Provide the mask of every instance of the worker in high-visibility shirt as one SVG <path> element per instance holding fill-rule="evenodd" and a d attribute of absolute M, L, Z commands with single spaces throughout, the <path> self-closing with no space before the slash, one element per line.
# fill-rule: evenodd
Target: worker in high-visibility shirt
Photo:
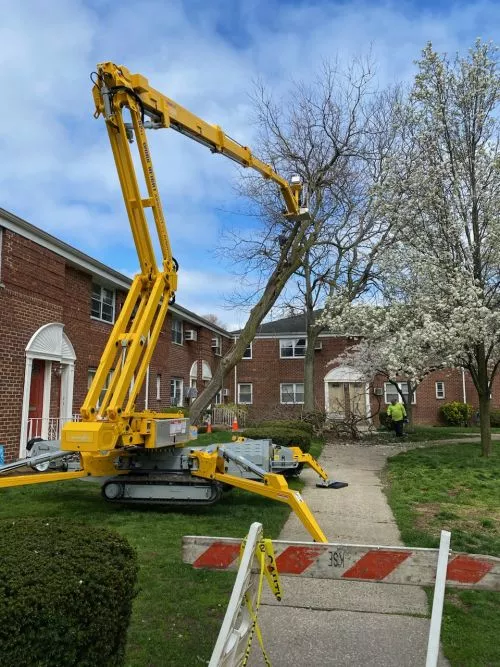
<path fill-rule="evenodd" d="M 406 411 L 403 403 L 398 402 L 398 401 L 395 397 L 391 402 L 387 409 L 387 413 L 389 417 L 391 417 L 392 421 L 395 431 L 397 437 L 403 437 L 403 428 L 404 420 L 406 416 Z"/>

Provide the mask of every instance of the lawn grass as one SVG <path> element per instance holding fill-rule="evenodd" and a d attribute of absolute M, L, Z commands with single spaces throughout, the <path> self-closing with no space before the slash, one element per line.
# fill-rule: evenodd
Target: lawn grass
<path fill-rule="evenodd" d="M 443 426 L 424 426 L 416 425 L 411 427 L 405 426 L 406 440 L 410 442 L 419 442 L 452 439 L 462 439 L 470 437 L 478 437 L 480 434 L 480 428 L 475 426 L 467 427 Z M 395 439 L 394 433 L 385 429 L 381 429 L 378 434 L 391 439 Z M 500 434 L 500 428 L 495 427 L 491 429 L 492 434 Z"/>
<path fill-rule="evenodd" d="M 289 514 L 289 506 L 237 490 L 226 493 L 222 501 L 212 507 L 181 510 L 111 505 L 101 499 L 99 485 L 82 480 L 7 489 L 0 492 L 0 518 L 13 518 L 30 516 L 59 518 L 113 529 L 126 537 L 137 550 L 140 568 L 139 579 L 139 593 L 135 601 L 128 637 L 126 667 L 186 667 L 207 664 L 218 633 L 235 577 L 234 573 L 195 570 L 181 561 L 181 544 L 183 535 L 201 535 L 243 537 L 254 520 L 262 523 L 266 537 L 276 538 Z M 199 444 L 231 441 L 231 433 L 216 433 L 199 436 Z M 290 485 L 299 489 L 300 480 L 293 480 Z M 315 443 L 315 452 L 321 451 L 321 443 Z"/>
<path fill-rule="evenodd" d="M 437 547 L 441 530 L 446 529 L 452 532 L 451 545 L 452 550 L 500 556 L 500 510 L 499 491 L 500 469 L 500 444 L 494 443 L 492 456 L 488 459 L 481 457 L 480 444 L 462 443 L 458 445 L 443 445 L 405 452 L 389 459 L 386 471 L 387 495 L 405 543 L 410 546 Z M 500 664 L 500 645 L 497 640 L 500 626 L 500 593 L 448 589 L 443 616 L 442 641 L 445 654 L 454 667 L 486 667 Z M 432 601 L 432 590 L 428 590 L 429 601 Z"/>

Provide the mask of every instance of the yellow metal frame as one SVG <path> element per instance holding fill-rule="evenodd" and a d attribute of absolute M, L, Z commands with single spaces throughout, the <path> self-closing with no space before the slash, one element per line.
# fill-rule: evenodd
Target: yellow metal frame
<path fill-rule="evenodd" d="M 135 412 L 135 403 L 142 386 L 171 301 L 177 288 L 177 266 L 172 253 L 146 135 L 146 128 L 172 128 L 208 147 L 213 152 L 227 156 L 242 166 L 254 169 L 280 187 L 287 209 L 285 215 L 291 218 L 300 217 L 300 183 L 290 184 L 265 163 L 257 159 L 249 149 L 227 136 L 220 127 L 207 123 L 150 86 L 148 80 L 140 74 L 132 74 L 127 68 L 107 62 L 98 65 L 93 90 L 96 117 L 104 117 L 140 265 L 141 272 L 134 279 L 125 302 L 113 328 L 81 410 L 82 422 L 68 422 L 62 429 L 61 448 L 66 451 L 95 452 L 135 445 L 155 447 L 154 418 L 172 418 L 167 414 L 151 415 Z M 162 257 L 161 267 L 157 266 L 147 215 L 149 209 L 152 213 Z M 146 192 L 142 195 L 130 147 L 134 139 L 137 146 Z M 112 377 L 100 403 L 108 376 L 113 369 Z M 125 111 L 130 120 L 124 118 Z"/>
<path fill-rule="evenodd" d="M 313 469 L 324 481 L 328 481 L 328 475 L 319 463 L 311 454 L 302 452 L 302 450 L 298 447 L 289 447 L 293 452 L 294 456 L 294 460 L 300 463 L 307 465 Z"/>
<path fill-rule="evenodd" d="M 289 488 L 285 479 L 282 475 L 271 473 L 265 474 L 262 482 L 234 476 L 226 473 L 224 460 L 217 451 L 209 453 L 202 451 L 193 451 L 190 456 L 198 462 L 198 468 L 191 471 L 192 475 L 214 480 L 263 496 L 276 501 L 288 504 L 296 514 L 315 541 L 320 542 L 329 542 L 306 503 L 302 498 L 300 493 Z"/>
<path fill-rule="evenodd" d="M 156 447 L 155 419 L 177 418 L 182 415 L 135 411 L 135 403 L 142 386 L 168 310 L 177 289 L 177 265 L 172 253 L 146 135 L 146 128 L 172 128 L 245 167 L 253 169 L 279 186 L 286 206 L 285 216 L 293 220 L 300 219 L 304 211 L 300 204 L 301 182 L 290 184 L 265 163 L 254 156 L 250 149 L 232 139 L 218 126 L 207 123 L 150 86 L 147 79 L 139 74 L 131 74 L 127 68 L 108 62 L 98 65 L 93 90 L 96 117 L 104 117 L 140 265 L 140 272 L 134 279 L 124 304 L 113 328 L 81 410 L 82 422 L 68 422 L 62 427 L 61 450 L 80 453 L 81 467 L 80 471 L 11 476 L 0 480 L 0 487 L 15 486 L 82 478 L 90 475 L 98 477 L 127 473 L 115 468 L 116 456 L 127 455 L 126 448 L 132 446 Z M 222 482 L 287 504 L 292 508 L 315 540 L 319 542 L 328 541 L 298 492 L 289 489 L 283 476 L 270 473 L 264 475 L 263 483 L 226 474 L 223 459 L 216 453 L 197 451 L 190 456 L 198 461 L 198 470 L 192 470 L 193 475 Z M 149 209 L 153 217 L 162 257 L 161 266 L 157 262 L 147 217 Z M 134 140 L 137 146 L 146 192 L 142 193 L 136 172 L 130 146 Z M 310 457 L 299 459 L 319 471 L 321 467 Z M 108 376 L 113 369 L 112 378 L 99 404 Z M 297 447 L 297 457 L 304 456 Z M 124 111 L 128 114 L 129 120 L 124 119 Z"/>

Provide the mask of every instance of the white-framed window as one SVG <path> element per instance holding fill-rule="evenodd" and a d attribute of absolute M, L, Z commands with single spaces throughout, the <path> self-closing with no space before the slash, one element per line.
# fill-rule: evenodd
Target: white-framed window
<path fill-rule="evenodd" d="M 99 398 L 97 402 L 97 408 L 99 408 L 101 404 L 106 392 L 108 388 L 113 374 L 113 369 L 108 374 L 105 382 L 101 390 Z M 93 368 L 88 368 L 88 388 L 89 390 L 92 383 L 96 373 L 97 369 Z"/>
<path fill-rule="evenodd" d="M 281 404 L 304 404 L 304 383 L 280 383 L 280 400 Z"/>
<path fill-rule="evenodd" d="M 306 349 L 306 338 L 301 338 L 299 339 L 280 339 L 280 358 L 304 358 Z"/>
<path fill-rule="evenodd" d="M 91 310 L 91 317 L 97 319 L 107 322 L 112 323 L 114 322 L 115 312 L 115 292 L 98 284 L 92 283 Z"/>
<path fill-rule="evenodd" d="M 436 381 L 435 384 L 435 389 L 436 399 L 444 399 L 445 397 L 445 383 L 442 381 Z"/>
<path fill-rule="evenodd" d="M 156 379 L 156 400 L 159 401 L 161 400 L 161 374 L 157 374 Z"/>
<path fill-rule="evenodd" d="M 394 384 L 389 382 L 384 382 L 384 398 L 386 405 L 392 402 L 395 398 L 397 402 L 402 403 L 403 401 L 399 392 Z M 408 382 L 401 382 L 397 383 L 399 388 L 404 397 L 406 404 L 408 401 Z M 413 395 L 411 403 L 416 405 L 416 392 L 413 392 Z"/>
<path fill-rule="evenodd" d="M 182 346 L 183 342 L 183 325 L 182 320 L 174 317 L 172 320 L 172 330 L 171 337 L 173 342 Z"/>
<path fill-rule="evenodd" d="M 170 383 L 170 402 L 171 406 L 176 406 L 181 407 L 183 402 L 183 378 L 171 378 Z"/>
<path fill-rule="evenodd" d="M 238 403 L 243 404 L 252 404 L 253 398 L 253 388 L 252 383 L 238 383 Z"/>
<path fill-rule="evenodd" d="M 217 334 L 213 334 L 211 346 L 215 355 L 220 356 L 222 355 L 222 337 Z"/>
<path fill-rule="evenodd" d="M 253 357 L 252 351 L 253 353 L 252 345 L 252 341 L 247 347 L 244 352 L 243 355 L 242 359 L 252 359 Z"/>

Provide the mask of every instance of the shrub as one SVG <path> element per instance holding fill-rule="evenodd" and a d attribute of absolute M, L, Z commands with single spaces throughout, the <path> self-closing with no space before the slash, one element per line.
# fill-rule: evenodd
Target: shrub
<path fill-rule="evenodd" d="M 493 427 L 500 427 L 500 409 L 491 409 L 490 412 L 490 425 Z"/>
<path fill-rule="evenodd" d="M 312 424 L 296 419 L 298 420 L 270 420 L 255 424 L 254 427 L 261 428 L 277 428 L 291 430 L 297 430 L 302 431 L 306 433 L 312 437 L 314 434 L 314 429 Z"/>
<path fill-rule="evenodd" d="M 127 630 L 131 613 L 138 569 L 135 551 L 124 538 L 115 533 L 83 525 L 65 523 L 58 519 L 25 519 L 0 521 L 0 626 L 1 666 L 6 667 L 25 665 L 72 667 L 115 667 L 123 665 Z"/>
<path fill-rule="evenodd" d="M 447 425 L 456 426 L 469 426 L 474 411 L 472 405 L 457 401 L 453 401 L 442 405 L 440 411 L 441 415 Z"/>
<path fill-rule="evenodd" d="M 313 433 L 319 436 L 323 435 L 327 425 L 327 414 L 325 410 L 317 409 L 310 412 L 306 412 L 302 414 L 302 421 L 311 425 L 313 429 Z"/>
<path fill-rule="evenodd" d="M 169 414 L 175 414 L 181 412 L 184 416 L 185 417 L 189 417 L 189 407 L 184 407 L 170 406 L 161 410 L 162 413 Z"/>
<path fill-rule="evenodd" d="M 303 431 L 273 427 L 260 426 L 262 427 L 250 428 L 244 429 L 239 435 L 247 438 L 256 439 L 272 439 L 274 444 L 282 446 L 298 446 L 305 453 L 309 452 L 311 444 L 311 436 Z"/>
<path fill-rule="evenodd" d="M 379 418 L 380 425 L 385 428 L 389 430 L 393 429 L 392 428 L 392 418 L 385 411 L 381 411 L 378 416 Z"/>

